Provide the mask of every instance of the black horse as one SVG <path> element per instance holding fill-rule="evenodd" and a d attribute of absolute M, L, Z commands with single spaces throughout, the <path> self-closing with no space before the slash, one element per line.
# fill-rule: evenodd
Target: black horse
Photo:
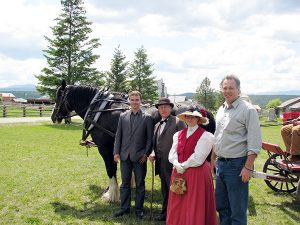
<path fill-rule="evenodd" d="M 87 86 L 79 86 L 69 85 L 67 86 L 64 80 L 61 85 L 57 90 L 55 107 L 52 113 L 51 118 L 54 123 L 56 122 L 61 123 L 62 120 L 69 118 L 70 113 L 74 110 L 84 121 L 84 130 L 82 139 L 85 140 L 89 134 L 90 134 L 94 143 L 98 146 L 98 150 L 103 159 L 104 160 L 107 174 L 110 180 L 108 190 L 102 197 L 105 201 L 114 202 L 119 200 L 119 192 L 116 177 L 117 165 L 114 161 L 113 156 L 113 151 L 114 139 L 120 114 L 129 108 L 128 103 L 128 97 L 126 94 L 114 92 L 110 92 L 104 89 L 100 90 L 99 89 Z"/>
<path fill-rule="evenodd" d="M 85 140 L 90 133 L 92 139 L 98 147 L 98 150 L 105 163 L 107 174 L 110 180 L 108 190 L 102 197 L 105 201 L 114 202 L 119 200 L 119 191 L 116 177 L 117 165 L 114 161 L 113 156 L 113 152 L 114 138 L 117 128 L 119 117 L 121 113 L 128 109 L 128 95 L 122 93 L 110 92 L 87 86 L 79 86 L 69 85 L 67 86 L 65 81 L 62 81 L 62 85 L 58 88 L 56 96 L 56 105 L 52 113 L 52 121 L 60 123 L 63 119 L 67 119 L 73 110 L 84 120 L 84 130 L 82 139 Z M 200 111 L 202 115 L 206 116 L 209 120 L 209 124 L 202 127 L 213 134 L 215 130 L 215 121 L 213 115 L 202 107 L 201 105 L 190 104 L 188 105 L 175 105 L 175 106 L 171 114 L 176 115 L 186 111 Z M 158 122 L 161 119 L 156 107 L 151 107 L 145 110 L 153 117 L 154 124 Z"/>

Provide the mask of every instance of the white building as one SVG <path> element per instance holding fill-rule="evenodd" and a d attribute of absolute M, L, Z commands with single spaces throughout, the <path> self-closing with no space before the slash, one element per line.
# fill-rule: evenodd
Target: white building
<path fill-rule="evenodd" d="M 165 85 L 165 84 L 162 79 L 158 80 L 157 81 L 157 86 L 158 98 L 165 97 L 167 97 L 167 89 Z"/>
<path fill-rule="evenodd" d="M 252 102 L 249 96 L 243 93 L 241 93 L 240 96 L 241 99 L 246 101 L 252 104 Z"/>
<path fill-rule="evenodd" d="M 176 103 L 182 103 L 187 101 L 187 97 L 185 96 L 173 95 L 169 95 L 168 98 L 169 98 L 171 102 L 175 104 Z"/>

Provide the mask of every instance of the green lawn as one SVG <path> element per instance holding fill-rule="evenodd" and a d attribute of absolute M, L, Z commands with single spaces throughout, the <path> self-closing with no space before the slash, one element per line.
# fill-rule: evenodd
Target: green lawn
<path fill-rule="evenodd" d="M 151 192 L 151 167 L 149 163 L 146 184 L 147 190 L 146 194 L 145 207 L 147 218 L 141 222 L 135 219 L 134 213 L 118 220 L 112 216 L 113 212 L 118 209 L 119 204 L 110 204 L 102 202 L 100 198 L 102 193 L 108 185 L 108 181 L 102 159 L 95 148 L 90 149 L 87 156 L 86 149 L 78 145 L 81 135 L 81 127 L 78 122 L 71 125 L 54 125 L 42 122 L 33 124 L 0 124 L 0 135 L 1 139 L 0 156 L 0 224 L 159 224 L 149 220 Z M 296 224 L 300 224 L 300 205 L 294 202 L 295 194 L 274 193 L 261 179 L 252 179 L 250 187 L 249 224 L 255 225 Z M 264 140 L 282 145 L 278 126 L 262 128 Z M 154 203 L 154 212 L 158 214 L 160 205 L 160 183 L 157 176 L 155 180 Z M 256 162 L 256 170 L 262 171 L 262 167 L 267 158 L 267 154 L 263 150 Z"/>

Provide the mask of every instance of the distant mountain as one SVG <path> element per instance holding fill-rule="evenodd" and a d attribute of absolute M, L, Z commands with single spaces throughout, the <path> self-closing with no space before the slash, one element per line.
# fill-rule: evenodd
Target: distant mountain
<path fill-rule="evenodd" d="M 290 99 L 292 99 L 300 96 L 300 95 L 300 91 L 285 91 L 281 92 L 277 92 L 283 94 L 273 94 L 273 95 L 269 93 L 267 94 L 250 94 L 248 95 L 253 103 L 251 104 L 258 105 L 262 108 L 266 108 L 265 107 L 270 100 L 274 99 L 279 98 L 281 102 L 284 102 Z M 177 95 L 181 96 L 185 96 L 189 99 L 192 99 L 195 94 L 196 93 L 184 93 L 180 94 Z M 299 93 L 299 94 L 287 94 L 289 93 Z"/>
<path fill-rule="evenodd" d="M 254 93 L 248 95 L 296 95 L 300 96 L 300 87 L 299 90 L 294 90 L 284 91 L 280 91 L 266 92 Z"/>
<path fill-rule="evenodd" d="M 21 98 L 28 99 L 37 98 L 41 97 L 40 93 L 36 91 L 35 85 L 31 84 L 26 84 L 24 85 L 14 85 L 6 87 L 0 87 L 0 92 L 12 93 L 16 98 Z"/>
<path fill-rule="evenodd" d="M 185 96 L 189 99 L 192 99 L 195 94 L 195 93 L 188 92 L 188 93 L 177 94 L 179 95 L 177 96 Z"/>
<path fill-rule="evenodd" d="M 262 108 L 265 108 L 269 101 L 273 99 L 280 99 L 281 102 L 284 102 L 290 99 L 296 98 L 300 96 L 298 95 L 248 95 L 250 98 L 252 102 L 252 104 L 257 105 L 258 105 Z"/>
<path fill-rule="evenodd" d="M 36 91 L 35 85 L 31 84 L 26 84 L 24 85 L 13 85 L 5 87 L 0 87 L 0 92 L 8 91 L 12 92 L 10 91 Z"/>

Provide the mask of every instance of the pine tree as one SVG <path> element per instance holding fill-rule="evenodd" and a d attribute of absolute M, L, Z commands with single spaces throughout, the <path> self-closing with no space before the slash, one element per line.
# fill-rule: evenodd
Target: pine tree
<path fill-rule="evenodd" d="M 40 74 L 36 76 L 39 82 L 37 89 L 41 94 L 48 94 L 53 100 L 57 88 L 61 83 L 62 78 L 66 80 L 67 84 L 78 84 L 100 85 L 103 83 L 101 73 L 95 68 L 91 67 L 99 57 L 98 55 L 94 55 L 92 50 L 100 46 L 99 39 L 95 38 L 89 38 L 89 34 L 93 31 L 90 27 L 91 23 L 87 21 L 86 12 L 82 6 L 82 0 L 61 0 L 62 10 L 63 12 L 54 20 L 58 23 L 52 28 L 53 38 L 45 36 L 45 39 L 49 42 L 48 49 L 43 50 L 48 65 L 42 69 Z"/>
<path fill-rule="evenodd" d="M 214 89 L 210 87 L 211 82 L 206 76 L 202 81 L 199 87 L 197 88 L 196 93 L 193 98 L 194 98 L 194 100 L 200 103 L 204 106 L 209 110 L 215 110 L 216 108 L 215 104 L 216 98 L 216 93 Z"/>
<path fill-rule="evenodd" d="M 137 50 L 134 54 L 135 56 L 134 60 L 130 65 L 129 74 L 130 82 L 129 80 L 131 90 L 137 90 L 141 92 L 143 96 L 143 100 L 152 103 L 156 101 L 158 97 L 157 87 L 157 83 L 155 79 L 155 76 L 152 75 L 154 70 L 153 65 L 148 62 L 148 57 L 145 49 L 142 45 L 142 47 L 138 49 Z"/>
<path fill-rule="evenodd" d="M 127 68 L 128 63 L 129 62 L 125 61 L 126 57 L 123 53 L 120 48 L 120 46 L 117 46 L 119 47 L 115 49 L 112 61 L 111 62 L 111 69 L 106 74 L 106 85 L 110 87 L 111 90 L 116 91 L 123 92 L 128 89 L 127 84 L 127 77 L 128 79 Z"/>

